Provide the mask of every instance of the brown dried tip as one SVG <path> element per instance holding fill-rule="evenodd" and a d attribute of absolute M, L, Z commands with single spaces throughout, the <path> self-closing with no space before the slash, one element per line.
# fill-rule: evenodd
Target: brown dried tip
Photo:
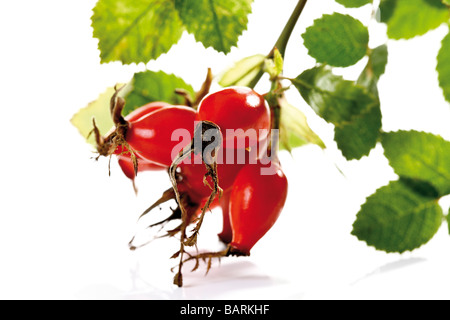
<path fill-rule="evenodd" d="M 133 163 L 135 173 L 137 176 L 138 170 L 138 159 L 135 153 L 126 141 L 126 134 L 129 127 L 128 121 L 122 116 L 122 112 L 126 103 L 124 99 L 118 96 L 119 92 L 125 87 L 117 88 L 117 85 L 114 90 L 116 90 L 110 100 L 110 111 L 113 122 L 115 126 L 115 130 L 106 137 L 102 136 L 96 124 L 95 119 L 93 119 L 93 129 L 89 135 L 93 133 L 95 134 L 96 145 L 97 151 L 99 155 L 97 159 L 101 156 L 107 157 L 112 155 L 118 146 L 123 146 L 127 151 L 131 153 L 131 159 Z"/>
<path fill-rule="evenodd" d="M 213 78 L 212 69 L 210 68 L 208 68 L 207 75 L 205 80 L 200 90 L 197 92 L 194 104 L 194 108 L 197 108 L 200 103 L 206 95 L 208 95 L 212 84 Z"/>
<path fill-rule="evenodd" d="M 196 246 L 199 232 L 203 222 L 206 213 L 210 208 L 211 204 L 217 195 L 221 196 L 223 192 L 219 185 L 219 181 L 217 169 L 217 159 L 218 151 L 222 144 L 223 139 L 220 128 L 214 123 L 207 121 L 201 121 L 194 130 L 194 138 L 189 146 L 183 149 L 173 162 L 169 170 L 169 174 L 176 197 L 177 202 L 182 212 L 182 223 L 180 227 L 180 249 L 178 255 L 180 259 L 177 275 L 175 277 L 174 283 L 180 286 L 182 277 L 183 255 L 185 252 L 185 246 Z M 203 208 L 201 213 L 197 220 L 197 223 L 191 235 L 187 237 L 186 228 L 190 223 L 186 208 L 181 200 L 181 196 L 178 190 L 176 176 L 176 170 L 179 164 L 192 153 L 197 154 L 202 154 L 202 159 L 208 171 L 206 176 L 211 176 L 213 183 L 211 194 Z"/>
<path fill-rule="evenodd" d="M 225 257 L 234 256 L 248 256 L 249 254 L 243 252 L 229 245 L 228 245 L 226 249 L 218 252 L 211 252 L 203 253 L 195 255 L 190 255 L 189 253 L 189 258 L 183 260 L 183 264 L 189 261 L 195 260 L 195 264 L 193 269 L 190 271 L 194 272 L 198 269 L 200 265 L 200 261 L 203 261 L 206 265 L 206 276 L 212 267 L 212 260 L 216 258 L 220 260 Z"/>
<path fill-rule="evenodd" d="M 182 287 L 183 285 L 183 277 L 181 272 L 179 272 L 174 276 L 174 280 L 173 283 L 179 287 Z"/>

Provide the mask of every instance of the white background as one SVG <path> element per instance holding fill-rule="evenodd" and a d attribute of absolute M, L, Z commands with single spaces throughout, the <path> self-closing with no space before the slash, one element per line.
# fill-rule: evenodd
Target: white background
<path fill-rule="evenodd" d="M 450 299 L 450 240 L 446 223 L 429 243 L 416 251 L 402 255 L 379 252 L 350 235 L 355 216 L 367 196 L 396 177 L 388 165 L 379 146 L 361 161 L 345 162 L 333 143 L 333 128 L 314 115 L 293 89 L 288 94 L 290 102 L 306 112 L 311 125 L 329 146 L 325 152 L 314 146 L 297 149 L 292 156 L 282 153 L 282 162 L 290 183 L 289 196 L 283 213 L 275 227 L 255 247 L 250 258 L 229 258 L 215 264 L 206 278 L 203 269 L 194 273 L 185 270 L 185 288 L 173 287 L 170 268 L 177 263 L 169 258 L 177 249 L 177 240 L 162 240 L 134 253 L 128 250 L 127 243 L 137 230 L 143 229 L 136 222 L 138 215 L 170 185 L 165 173 L 138 176 L 139 195 L 135 195 L 130 184 L 113 161 L 112 176 L 108 177 L 107 160 L 93 161 L 93 152 L 70 122 L 71 116 L 114 83 L 129 81 L 134 72 L 145 70 L 145 65 L 123 66 L 119 63 L 100 64 L 97 40 L 93 39 L 90 18 L 95 1 L 3 1 L 0 11 L 0 101 L 1 105 L 0 212 L 0 298 L 5 299 L 364 299 Z M 386 72 L 380 83 L 384 130 L 413 129 L 439 134 L 450 141 L 450 105 L 444 101 L 435 70 L 437 49 L 448 28 L 444 26 L 424 36 L 407 41 L 389 41 L 390 56 Z M 187 34 L 168 54 L 148 64 L 146 68 L 177 74 L 198 89 L 209 66 L 216 75 L 239 59 L 252 54 L 269 52 L 296 3 L 292 0 L 255 0 L 248 28 L 240 40 L 239 47 L 227 56 L 205 49 Z M 309 2 L 287 48 L 285 75 L 293 77 L 315 64 L 302 45 L 301 33 L 324 13 L 349 11 L 329 0 Z M 203 250 L 220 248 L 215 235 L 220 229 L 220 211 L 207 216 L 198 247 Z M 364 24 L 370 24 L 372 48 L 385 41 L 385 27 L 371 22 L 371 7 L 351 10 Z M 364 66 L 364 59 L 354 67 L 339 71 L 349 79 L 355 79 Z M 447 211 L 450 201 L 445 198 L 442 203 Z M 263 84 L 259 89 L 262 93 L 267 88 Z"/>

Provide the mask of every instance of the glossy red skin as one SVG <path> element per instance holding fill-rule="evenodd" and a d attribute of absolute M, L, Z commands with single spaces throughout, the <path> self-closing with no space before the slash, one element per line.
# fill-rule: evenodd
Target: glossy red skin
<path fill-rule="evenodd" d="M 146 116 L 142 117 L 136 121 L 130 123 L 126 136 L 126 140 L 132 149 L 143 158 L 159 165 L 169 167 L 172 163 L 172 153 L 174 148 L 177 147 L 177 152 L 181 151 L 185 146 L 189 144 L 191 140 L 185 141 L 181 146 L 179 141 L 172 141 L 172 133 L 178 129 L 184 129 L 192 140 L 194 129 L 194 124 L 197 114 L 195 110 L 189 107 L 181 106 L 171 106 L 154 111 Z"/>
<path fill-rule="evenodd" d="M 245 87 L 230 87 L 208 95 L 203 99 L 198 108 L 198 120 L 207 120 L 216 124 L 221 128 L 224 139 L 224 146 L 237 148 L 238 146 L 243 145 L 247 148 L 255 145 L 260 141 L 267 137 L 267 133 L 271 126 L 270 110 L 264 98 L 252 89 Z M 254 138 L 248 139 L 244 135 L 240 135 L 235 138 L 231 135 L 226 134 L 226 129 L 241 129 L 245 131 L 252 129 L 256 130 L 256 141 Z M 260 134 L 260 129 L 268 130 L 266 134 Z"/>
<path fill-rule="evenodd" d="M 131 159 L 131 154 L 125 146 L 119 145 L 113 153 L 118 156 L 118 163 L 126 177 L 134 181 L 136 175 L 134 171 L 134 167 L 133 163 Z M 170 104 L 163 102 L 152 102 L 136 109 L 127 115 L 125 119 L 130 122 L 136 121 L 145 116 L 157 110 L 171 106 Z M 153 163 L 138 156 L 138 172 L 149 171 L 153 171 L 164 170 L 167 168 Z"/>
<path fill-rule="evenodd" d="M 219 239 L 226 244 L 229 244 L 232 240 L 233 233 L 232 230 L 231 226 L 229 205 L 230 201 L 231 191 L 230 189 L 229 191 L 225 192 L 220 200 L 220 206 L 222 210 L 222 214 L 223 220 L 222 229 L 221 233 L 218 234 Z"/>
<path fill-rule="evenodd" d="M 133 162 L 130 157 L 131 156 L 118 155 L 118 163 L 126 177 L 127 177 L 131 180 L 134 180 L 136 176 Z M 145 160 L 141 158 L 140 160 L 138 157 L 138 174 L 139 172 L 150 171 L 155 171 L 166 170 L 166 168 L 162 166 L 153 163 Z"/>
<path fill-rule="evenodd" d="M 173 106 L 169 104 L 164 102 L 151 102 L 130 112 L 125 118 L 128 121 L 133 122 L 131 121 L 136 121 L 145 116 L 155 111 L 160 109 L 165 108 Z"/>
<path fill-rule="evenodd" d="M 258 156 L 257 152 L 249 152 L 245 150 L 231 150 L 233 157 L 232 161 L 227 162 L 227 155 L 228 149 L 219 148 L 218 159 L 222 159 L 217 163 L 217 171 L 219 179 L 219 185 L 225 192 L 231 189 L 235 179 L 241 170 L 248 164 L 252 162 L 256 164 Z M 191 156 L 191 163 L 187 164 L 182 162 L 179 166 L 179 176 L 183 178 L 183 182 L 190 190 L 191 194 L 195 195 L 199 198 L 209 197 L 212 191 L 211 188 L 203 183 L 203 178 L 207 172 L 205 164 L 201 162 L 195 164 L 195 160 L 201 161 L 201 155 Z M 213 182 L 210 176 L 206 179 L 210 185 L 213 186 Z M 242 152 L 244 156 L 240 159 L 241 156 L 239 152 Z"/>
<path fill-rule="evenodd" d="M 234 183 L 230 198 L 230 219 L 233 232 L 233 237 L 230 246 L 247 255 L 249 255 L 252 248 L 271 228 L 275 223 L 279 216 L 286 201 L 288 188 L 288 182 L 286 177 L 278 164 L 273 164 L 275 169 L 274 174 L 270 175 L 261 175 L 261 168 L 268 166 L 259 165 L 249 165 L 241 170 Z"/>
<path fill-rule="evenodd" d="M 146 116 L 151 113 L 157 110 L 171 106 L 170 104 L 163 102 L 151 102 L 134 110 L 128 114 L 125 118 L 126 121 L 131 122 L 139 120 L 141 117 Z M 117 151 L 116 150 L 115 154 L 119 154 L 121 152 Z M 113 128 L 110 133 L 115 129 L 116 128 Z M 119 149 L 122 146 L 118 146 Z"/>

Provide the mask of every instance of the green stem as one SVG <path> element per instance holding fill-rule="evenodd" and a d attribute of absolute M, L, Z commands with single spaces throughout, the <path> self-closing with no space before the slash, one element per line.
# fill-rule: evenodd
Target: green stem
<path fill-rule="evenodd" d="M 306 4 L 307 0 L 299 0 L 299 1 L 291 16 L 286 25 L 275 45 L 274 47 L 278 49 L 282 56 L 284 58 L 287 46 L 288 43 L 293 31 L 300 16 Z"/>
<path fill-rule="evenodd" d="M 279 80 L 273 80 L 270 92 L 264 97 L 268 102 L 271 112 L 271 124 L 272 122 L 271 130 L 280 130 L 281 118 L 281 112 L 282 112 L 279 101 L 281 97 L 280 92 L 281 85 Z M 274 161 L 277 162 L 278 160 L 278 154 L 277 154 L 279 147 L 279 137 L 273 135 L 273 132 L 271 132 L 271 138 L 270 143 L 268 147 L 269 153 Z"/>
<path fill-rule="evenodd" d="M 273 57 L 274 51 L 276 47 L 281 54 L 283 58 L 284 58 L 288 42 L 306 4 L 308 0 L 299 0 L 297 5 L 278 39 L 273 48 L 267 57 L 269 59 Z M 264 70 L 260 70 L 260 71 L 250 84 L 249 87 L 254 88 L 260 80 L 264 74 Z"/>

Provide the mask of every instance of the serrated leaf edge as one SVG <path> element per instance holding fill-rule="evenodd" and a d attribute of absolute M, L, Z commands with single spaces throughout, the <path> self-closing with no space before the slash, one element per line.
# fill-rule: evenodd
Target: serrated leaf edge
<path fill-rule="evenodd" d="M 446 140 L 440 135 L 436 134 L 434 134 L 429 132 L 413 130 L 397 130 L 399 131 L 384 132 L 382 133 L 381 138 L 381 142 L 384 150 L 383 153 L 385 157 L 386 157 L 388 161 L 390 166 L 395 170 L 393 165 L 391 159 L 387 156 L 386 151 L 383 145 L 383 136 L 384 136 L 388 134 L 400 134 L 405 133 L 422 134 L 434 137 L 440 139 L 441 139 L 445 142 L 450 142 Z M 427 181 L 435 188 L 439 191 L 435 186 L 434 186 L 432 181 Z M 444 177 L 446 177 L 446 174 L 443 174 Z M 416 178 L 414 177 L 408 177 L 411 178 Z M 449 179 L 450 181 L 450 177 L 448 177 Z M 441 174 L 441 172 L 438 173 Z"/>
<path fill-rule="evenodd" d="M 323 14 L 321 17 L 314 20 L 312 25 L 308 27 L 302 35 L 303 42 L 304 40 L 305 42 L 304 36 L 308 31 L 314 29 L 316 22 L 323 19 L 325 17 L 331 17 L 336 15 L 340 15 L 349 17 L 359 22 L 365 27 L 367 28 L 361 21 L 348 14 L 344 14 L 336 12 L 332 14 Z M 308 47 L 304 46 L 307 50 L 308 55 L 317 61 L 318 63 L 326 65 L 327 63 L 322 61 L 318 61 L 311 53 L 311 51 Z M 353 65 L 354 65 L 361 60 L 364 56 L 358 60 L 358 61 L 351 65 L 331 65 L 329 66 L 336 67 L 344 67 L 342 68 L 349 67 Z M 367 55 L 368 51 L 369 51 L 369 47 L 367 46 L 365 55 Z"/>
<path fill-rule="evenodd" d="M 397 180 L 392 180 L 386 185 L 382 186 L 375 190 L 376 191 L 367 197 L 366 196 L 366 201 L 361 205 L 359 210 L 356 216 L 356 219 L 352 226 L 351 235 L 355 236 L 358 240 L 364 242 L 369 246 L 374 248 L 378 251 L 382 251 L 388 253 L 399 253 L 401 254 L 407 252 L 411 252 L 420 248 L 429 242 L 432 238 L 432 237 L 427 241 L 423 243 L 417 247 L 412 249 L 407 249 L 400 251 L 391 250 L 387 249 L 383 249 L 378 247 L 374 244 L 369 242 L 365 239 L 361 238 L 355 231 L 354 227 L 357 222 L 359 216 L 363 210 L 368 204 L 369 199 L 377 194 L 381 190 L 390 186 L 390 184 L 401 181 Z M 431 207 L 431 202 L 433 202 L 433 206 L 437 205 L 441 209 L 442 213 L 442 217 L 441 222 L 445 217 L 442 208 L 438 203 L 438 199 L 430 198 L 430 203 L 425 203 L 416 207 L 412 212 L 412 213 L 423 210 L 424 208 Z M 411 192 L 415 193 L 417 192 L 405 185 Z M 372 216 L 378 222 L 379 220 Z M 443 225 L 441 224 L 438 229 Z M 450 225 L 449 227 L 449 233 L 450 231 Z"/>

